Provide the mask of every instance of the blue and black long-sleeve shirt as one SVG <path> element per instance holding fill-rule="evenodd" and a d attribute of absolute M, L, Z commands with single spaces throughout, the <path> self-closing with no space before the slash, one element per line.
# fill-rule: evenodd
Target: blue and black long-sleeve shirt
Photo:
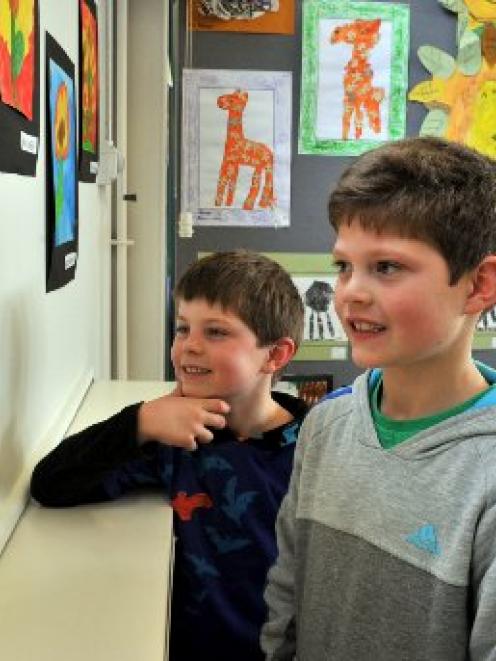
<path fill-rule="evenodd" d="M 31 494 L 41 504 L 53 507 L 64 507 L 116 499 L 134 490 L 151 487 L 161 489 L 170 501 L 174 511 L 174 531 L 176 538 L 170 645 L 170 661 L 195 661 L 202 658 L 214 658 L 218 661 L 256 661 L 264 658 L 259 646 L 259 632 L 267 614 L 262 596 L 268 570 L 276 558 L 275 520 L 282 498 L 287 490 L 292 467 L 296 437 L 307 407 L 302 401 L 282 393 L 273 393 L 273 398 L 293 415 L 295 420 L 258 437 L 239 442 L 230 429 L 214 430 L 214 440 L 191 452 L 152 441 L 139 446 L 137 438 L 137 416 L 140 403 L 130 406 L 113 416 L 66 439 L 37 465 L 32 476 Z"/>

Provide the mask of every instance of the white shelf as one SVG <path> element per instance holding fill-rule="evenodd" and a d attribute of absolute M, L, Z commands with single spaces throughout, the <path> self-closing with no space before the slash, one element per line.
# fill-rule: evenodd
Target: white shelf
<path fill-rule="evenodd" d="M 48 509 L 29 503 L 0 559 L 0 658 L 9 661 L 160 661 L 166 659 L 170 578 L 172 563 L 172 510 L 160 494 L 126 498 L 115 502 L 67 509 Z M 173 384 L 157 382 L 114 382 L 97 382 L 92 385 L 69 431 L 75 431 L 110 415 L 129 403 L 158 396 L 171 389 Z"/>

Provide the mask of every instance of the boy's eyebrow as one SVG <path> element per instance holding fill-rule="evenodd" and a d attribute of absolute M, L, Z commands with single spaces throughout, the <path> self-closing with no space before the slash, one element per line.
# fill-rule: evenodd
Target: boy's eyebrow
<path fill-rule="evenodd" d="M 382 259 L 411 259 L 415 255 L 406 254 L 400 249 L 388 246 L 384 246 L 379 248 L 372 248 L 366 252 L 366 257 L 373 259 L 381 258 Z M 331 255 L 334 259 L 354 254 L 353 251 L 348 252 L 339 248 L 331 251 Z"/>
<path fill-rule="evenodd" d="M 226 319 L 222 317 L 208 317 L 204 319 L 203 318 L 202 323 L 219 323 L 228 324 L 232 323 L 232 321 L 228 319 Z M 186 321 L 187 323 L 188 319 L 188 318 L 178 314 L 177 316 L 176 314 L 176 320 Z"/>

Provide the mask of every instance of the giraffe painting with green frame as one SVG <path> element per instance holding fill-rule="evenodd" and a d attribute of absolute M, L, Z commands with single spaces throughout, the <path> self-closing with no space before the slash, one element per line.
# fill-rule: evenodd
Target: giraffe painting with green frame
<path fill-rule="evenodd" d="M 348 2 L 329 0 L 313 0 L 304 4 L 303 25 L 302 92 L 300 118 L 299 153 L 326 155 L 358 155 L 387 141 L 404 138 L 406 119 L 406 93 L 408 81 L 409 21 L 409 6 L 392 3 Z"/>

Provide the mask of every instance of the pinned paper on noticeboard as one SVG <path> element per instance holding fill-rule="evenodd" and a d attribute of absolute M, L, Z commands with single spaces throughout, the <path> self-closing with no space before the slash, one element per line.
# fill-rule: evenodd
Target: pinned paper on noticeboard
<path fill-rule="evenodd" d="M 431 44 L 421 46 L 418 51 L 418 57 L 432 77 L 417 84 L 408 94 L 409 100 L 424 104 L 428 111 L 420 129 L 420 135 L 441 137 L 463 143 L 491 157 L 496 157 L 496 144 L 494 138 L 496 131 L 496 4 L 487 0 L 439 0 L 443 7 L 457 15 L 456 33 L 457 53 L 452 55 Z"/>
<path fill-rule="evenodd" d="M 188 0 L 189 6 L 190 28 L 197 31 L 245 32 L 250 33 L 295 34 L 295 0 L 254 0 L 250 2 L 242 2 L 230 0 Z"/>

